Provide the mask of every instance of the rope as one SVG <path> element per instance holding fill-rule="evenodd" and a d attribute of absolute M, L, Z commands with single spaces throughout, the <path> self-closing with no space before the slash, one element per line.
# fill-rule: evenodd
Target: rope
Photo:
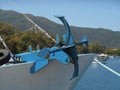
<path fill-rule="evenodd" d="M 53 41 L 56 42 L 54 38 L 53 38 L 44 30 L 31 19 L 25 14 L 21 13 L 24 17 L 36 27 L 42 32 L 49 38 Z M 14 4 L 11 0 L 8 0 L 9 2 L 13 4 L 14 7 L 18 9 L 18 6 Z M 19 9 L 19 11 L 23 11 L 21 10 Z"/>

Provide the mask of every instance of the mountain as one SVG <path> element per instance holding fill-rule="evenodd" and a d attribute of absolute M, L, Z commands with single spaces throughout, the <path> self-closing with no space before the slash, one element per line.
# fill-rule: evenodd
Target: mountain
<path fill-rule="evenodd" d="M 87 28 L 71 26 L 71 31 L 73 35 L 74 36 L 76 41 L 81 41 L 79 40 L 83 37 L 81 36 L 87 36 L 89 40 L 90 43 L 97 43 L 102 45 L 106 47 L 113 48 L 120 48 L 120 32 L 118 31 L 114 31 L 102 28 Z M 26 19 L 24 15 L 20 13 L 14 11 L 8 10 L 1 10 L 0 8 L 0 22 L 2 22 L 13 25 L 14 26 L 21 31 L 23 31 L 31 29 L 35 29 L 35 25 L 34 25 Z M 43 29 L 50 34 L 50 35 L 55 36 L 56 32 L 57 33 L 61 35 L 63 32 L 64 34 L 64 29 L 63 25 L 61 25 L 50 20 L 44 17 L 31 15 L 32 14 L 24 14 L 26 15 L 31 19 Z"/>

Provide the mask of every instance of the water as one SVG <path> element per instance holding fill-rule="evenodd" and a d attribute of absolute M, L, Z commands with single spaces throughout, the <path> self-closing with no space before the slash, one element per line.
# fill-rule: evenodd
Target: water
<path fill-rule="evenodd" d="M 118 76 L 106 69 L 99 64 L 97 63 L 92 63 L 88 69 L 78 83 L 74 89 L 75 90 L 120 90 L 120 76 Z M 120 58 L 119 58 L 115 57 L 117 58 L 112 58 L 106 61 L 104 64 L 105 65 L 112 69 L 118 73 L 120 73 Z"/>

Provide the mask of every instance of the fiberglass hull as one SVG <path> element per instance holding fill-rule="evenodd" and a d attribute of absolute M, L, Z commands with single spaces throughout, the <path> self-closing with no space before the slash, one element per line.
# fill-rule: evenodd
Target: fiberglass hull
<path fill-rule="evenodd" d="M 0 66 L 0 90 L 72 90 L 75 86 L 77 82 L 78 82 L 80 78 L 83 74 L 89 65 L 93 60 L 94 56 L 94 54 L 87 54 L 83 55 L 79 55 L 79 75 L 75 78 L 71 80 L 73 73 L 74 68 L 73 64 L 70 64 L 66 65 L 59 62 L 55 60 L 51 61 L 50 61 L 48 65 L 37 72 L 33 74 L 30 73 L 30 69 L 33 64 L 33 62 L 27 63 L 23 63 L 10 65 Z"/>

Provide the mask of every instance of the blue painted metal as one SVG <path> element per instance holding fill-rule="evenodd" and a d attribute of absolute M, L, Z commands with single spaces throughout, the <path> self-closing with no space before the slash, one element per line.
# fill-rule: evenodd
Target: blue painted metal
<path fill-rule="evenodd" d="M 77 76 L 78 76 L 79 69 L 78 58 L 76 51 L 76 48 L 74 43 L 74 39 L 70 31 L 70 29 L 69 25 L 65 19 L 64 17 L 58 17 L 63 23 L 65 27 L 66 30 L 66 34 L 63 35 L 63 40 L 65 41 L 65 45 L 70 46 L 72 45 L 73 46 L 62 50 L 65 52 L 73 59 L 71 61 L 74 65 L 74 69 L 73 78 Z M 65 40 L 65 38 L 66 38 L 66 39 Z"/>
<path fill-rule="evenodd" d="M 32 52 L 32 47 L 33 46 L 29 45 L 29 52 L 33 53 Z"/>
<path fill-rule="evenodd" d="M 85 35 L 83 38 L 82 36 L 82 39 L 80 43 L 85 46 L 88 46 L 88 39 Z"/>
<path fill-rule="evenodd" d="M 30 70 L 31 73 L 34 73 L 38 71 L 44 67 L 48 64 L 49 50 L 47 48 L 43 48 L 42 50 L 38 52 L 36 56 L 39 57 L 39 60 L 35 61 L 35 62 L 32 66 Z"/>
<path fill-rule="evenodd" d="M 71 34 L 69 25 L 65 19 L 63 15 L 62 17 L 56 17 L 59 18 L 61 20 L 65 27 L 66 31 L 66 32 L 63 36 L 63 40 L 64 40 L 66 45 L 74 44 L 74 40 L 72 34 Z"/>
<path fill-rule="evenodd" d="M 66 34 L 63 34 L 63 40 L 65 43 L 66 39 Z"/>
<path fill-rule="evenodd" d="M 60 35 L 56 34 L 56 44 L 59 44 L 60 42 L 59 36 Z"/>
<path fill-rule="evenodd" d="M 57 47 L 54 47 L 50 48 L 49 52 L 50 50 L 50 55 L 49 60 L 55 60 L 59 61 L 64 64 L 68 64 L 70 62 L 70 58 L 69 55 L 68 55 L 61 49 Z M 61 59 L 61 57 L 62 57 L 62 58 Z"/>
<path fill-rule="evenodd" d="M 16 58 L 20 58 L 20 61 L 23 62 L 34 62 L 40 59 L 39 58 L 37 55 L 40 50 L 37 50 L 33 52 L 28 52 L 17 54 L 15 56 Z"/>
<path fill-rule="evenodd" d="M 32 53 L 32 55 L 31 53 L 32 57 L 31 56 L 29 57 L 33 58 L 35 59 L 31 61 L 35 61 L 35 62 L 32 66 L 30 70 L 31 73 L 34 73 L 41 69 L 47 65 L 49 60 L 56 60 L 64 64 L 68 64 L 70 62 L 70 58 L 69 57 L 62 49 L 58 51 L 55 50 L 58 50 L 58 47 L 51 47 L 53 48 L 48 49 L 50 48 L 44 48 L 39 52 L 38 52 L 36 56 L 36 53 Z M 34 54 L 34 58 L 33 56 Z M 25 59 L 25 56 L 24 57 Z M 27 57 L 28 59 L 28 56 Z M 61 58 L 62 57 L 64 58 Z"/>
<path fill-rule="evenodd" d="M 35 62 L 30 69 L 30 72 L 33 73 L 37 72 L 38 71 L 44 67 L 48 64 L 48 60 L 46 59 L 40 58 L 39 56 L 39 60 L 35 61 Z"/>
<path fill-rule="evenodd" d="M 43 50 L 42 48 L 40 52 L 38 52 L 37 56 L 44 59 L 48 59 L 49 55 L 49 49 L 47 48 L 43 48 Z"/>
<path fill-rule="evenodd" d="M 86 36 L 84 36 L 80 42 L 76 43 L 75 42 L 75 46 L 83 45 L 84 46 L 88 46 L 88 40 Z"/>
<path fill-rule="evenodd" d="M 60 43 L 59 37 L 60 36 L 56 35 L 56 46 L 54 46 L 50 48 L 44 48 L 40 50 L 32 51 L 32 47 L 30 45 L 29 50 L 30 52 L 23 53 L 15 55 L 17 56 L 15 57 L 20 57 L 21 59 L 21 61 L 31 62 L 35 62 L 34 63 L 30 69 L 30 72 L 33 73 L 34 73 L 38 71 L 44 67 L 48 64 L 50 60 L 56 60 L 64 64 L 69 64 L 70 62 L 73 63 L 74 67 L 73 77 L 71 78 L 74 78 L 78 76 L 79 69 L 78 58 L 76 50 L 76 47 L 74 46 L 81 45 L 86 45 L 87 47 L 88 43 L 87 37 L 83 37 L 81 41 L 78 43 L 74 43 L 74 39 L 70 31 L 70 29 L 69 25 L 65 19 L 64 17 L 56 17 L 58 18 L 62 21 L 65 27 L 66 31 L 65 35 L 64 33 L 63 36 L 63 42 L 64 40 L 63 44 L 61 41 Z"/>

